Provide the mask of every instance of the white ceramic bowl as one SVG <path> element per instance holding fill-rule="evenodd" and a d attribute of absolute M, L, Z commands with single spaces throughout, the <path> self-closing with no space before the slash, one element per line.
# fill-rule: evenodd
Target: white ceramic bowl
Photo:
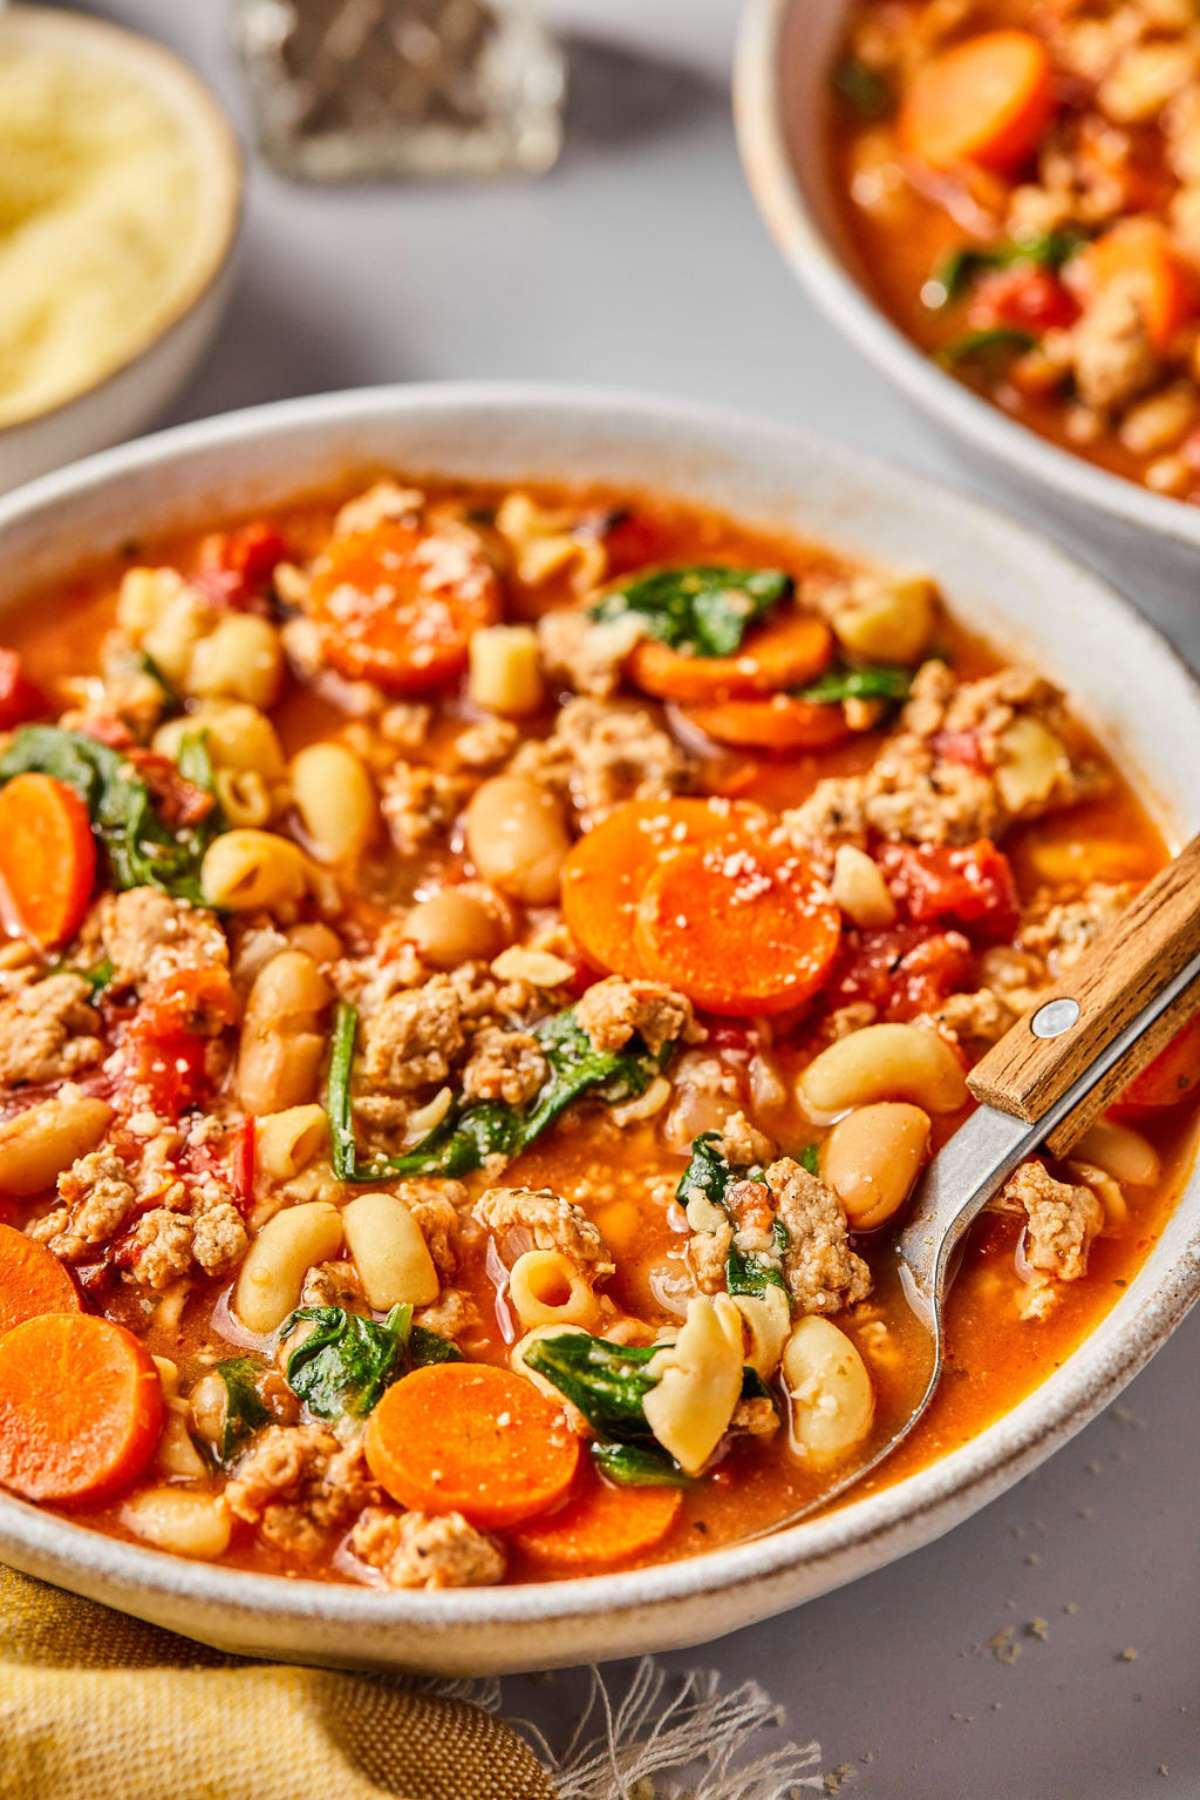
<path fill-rule="evenodd" d="M 198 228 L 182 259 L 170 313 L 105 376 L 49 409 L 0 428 L 0 491 L 86 454 L 124 439 L 153 420 L 192 373 L 214 335 L 232 288 L 232 261 L 241 210 L 242 174 L 240 154 L 230 125 L 208 91 L 186 65 L 154 41 L 73 12 L 18 6 L 0 10 L 0 49 L 57 49 L 90 59 L 151 90 L 174 117 L 194 158 L 199 183 Z"/>
<path fill-rule="evenodd" d="M 762 215 L 793 273 L 822 311 L 893 382 L 994 474 L 1035 502 L 1083 542 L 1156 559 L 1149 571 L 1168 600 L 1194 602 L 1196 551 L 1200 546 L 1200 508 L 1155 494 L 1060 449 L 1012 419 L 945 372 L 893 325 L 861 282 L 862 270 L 839 220 L 826 153 L 825 129 L 830 106 L 829 73 L 849 8 L 849 0 L 746 0 L 738 43 L 734 88 L 736 126 L 746 175 Z"/>
<path fill-rule="evenodd" d="M 1149 626 L 1101 582 L 1004 518 L 913 477 L 816 438 L 679 405 L 536 387 L 434 386 L 375 390 L 293 401 L 182 428 L 93 458 L 0 501 L 0 605 L 10 605 L 23 587 L 54 581 L 75 560 L 170 524 L 209 523 L 224 510 L 260 507 L 368 464 L 389 464 L 408 473 L 514 480 L 541 477 L 604 481 L 676 493 L 891 565 L 931 570 L 965 620 L 1063 682 L 1175 839 L 1200 825 L 1200 785 L 1195 778 L 1200 696 L 1187 671 Z M 770 1537 L 656 1568 L 591 1580 L 440 1593 L 390 1593 L 221 1570 L 110 1539 L 8 1497 L 0 1497 L 0 1557 L 24 1570 L 229 1650 L 282 1658 L 464 1674 L 569 1664 L 706 1640 L 820 1594 L 935 1538 L 1017 1481 L 1092 1417 L 1152 1355 L 1200 1292 L 1200 1181 L 1194 1180 L 1146 1264 L 1098 1330 L 1037 1392 L 965 1447 L 891 1488 Z"/>

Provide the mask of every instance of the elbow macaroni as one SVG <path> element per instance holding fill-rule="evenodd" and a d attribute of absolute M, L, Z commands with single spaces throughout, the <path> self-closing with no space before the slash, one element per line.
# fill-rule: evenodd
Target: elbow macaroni
<path fill-rule="evenodd" d="M 508 1297 L 523 1327 L 527 1330 L 543 1325 L 572 1325 L 587 1328 L 595 1322 L 599 1311 L 598 1302 L 589 1282 L 571 1260 L 562 1251 L 533 1249 L 519 1256 L 509 1272 Z"/>
<path fill-rule="evenodd" d="M 656 1379 L 655 1385 L 646 1395 L 642 1407 L 654 1437 L 688 1474 L 698 1474 L 727 1430 L 740 1397 L 743 1377 L 743 1320 L 734 1302 L 725 1294 L 714 1297 L 698 1296 L 690 1300 L 686 1320 L 675 1342 L 662 1348 L 645 1366 Z"/>
<path fill-rule="evenodd" d="M 206 851 L 201 868 L 201 884 L 206 904 L 229 911 L 274 910 L 297 903 L 308 885 L 305 858 L 297 845 L 271 832 L 239 827 L 216 836 Z"/>

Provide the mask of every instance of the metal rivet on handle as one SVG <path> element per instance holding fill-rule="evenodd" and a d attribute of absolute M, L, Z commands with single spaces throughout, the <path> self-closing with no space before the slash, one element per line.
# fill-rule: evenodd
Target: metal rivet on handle
<path fill-rule="evenodd" d="M 1079 1020 L 1081 1008 L 1074 998 L 1057 998 L 1043 1005 L 1034 1015 L 1031 1021 L 1033 1034 L 1043 1039 L 1053 1039 L 1065 1033 Z"/>

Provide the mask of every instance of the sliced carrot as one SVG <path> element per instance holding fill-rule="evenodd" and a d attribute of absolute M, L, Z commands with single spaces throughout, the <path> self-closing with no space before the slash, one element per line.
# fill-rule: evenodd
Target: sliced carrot
<path fill-rule="evenodd" d="M 370 680 L 396 693 L 424 691 L 458 675 L 466 664 L 470 637 L 476 629 L 494 622 L 501 612 L 501 591 L 495 571 L 465 533 L 444 542 L 410 524 L 392 520 L 365 531 L 335 535 L 312 569 L 307 605 L 321 628 L 326 656 L 345 676 Z"/>
<path fill-rule="evenodd" d="M 1196 1015 L 1184 1026 L 1159 1054 L 1127 1087 L 1112 1110 L 1120 1116 L 1137 1117 L 1176 1105 L 1194 1095 L 1200 1085 L 1200 1015 Z"/>
<path fill-rule="evenodd" d="M 1156 219 L 1131 217 L 1118 223 L 1082 253 L 1081 260 L 1085 286 L 1093 296 L 1120 286 L 1126 288 L 1141 313 L 1148 337 L 1156 350 L 1164 351 L 1197 308 L 1199 296 L 1195 277 L 1173 246 L 1167 232 Z"/>
<path fill-rule="evenodd" d="M 563 1411 L 523 1377 L 492 1365 L 462 1362 L 427 1365 L 390 1387 L 370 1415 L 365 1442 L 367 1460 L 374 1476 L 392 1497 L 408 1508 L 436 1513 L 457 1511 L 485 1530 L 517 1525 L 557 1505 L 573 1486 L 582 1446 L 567 1425 Z"/>
<path fill-rule="evenodd" d="M 684 715 L 688 722 L 718 742 L 737 747 L 781 752 L 824 749 L 845 741 L 851 734 L 840 706 L 804 700 L 781 693 L 766 699 L 730 699 L 715 705 L 686 708 Z"/>
<path fill-rule="evenodd" d="M 816 992 L 830 971 L 840 942 L 840 914 L 805 858 L 795 849 L 772 846 L 762 835 L 742 827 L 705 846 L 686 849 L 661 862 L 645 886 L 636 914 L 634 944 L 648 974 L 682 991 L 698 1005 L 717 1014 L 742 1017 L 779 1012 L 800 1006 Z"/>
<path fill-rule="evenodd" d="M 610 1567 L 635 1560 L 660 1543 L 674 1525 L 683 1502 L 678 1487 L 616 1487 L 594 1476 L 579 1494 L 554 1513 L 521 1527 L 512 1538 L 524 1555 L 543 1565 L 574 1569 Z"/>
<path fill-rule="evenodd" d="M 636 908 L 646 882 L 666 853 L 723 835 L 735 817 L 762 815 L 724 799 L 678 799 L 666 801 L 632 801 L 619 807 L 575 844 L 564 861 L 561 879 L 561 901 L 566 923 L 588 959 L 600 969 L 634 978 L 646 974 L 633 942 Z"/>
<path fill-rule="evenodd" d="M 715 703 L 728 697 L 768 694 L 816 680 L 833 659 L 833 636 L 825 621 L 813 614 L 791 609 L 750 632 L 737 656 L 713 657 L 686 655 L 651 637 L 641 640 L 631 654 L 627 669 L 634 683 L 650 695 L 687 704 Z"/>
<path fill-rule="evenodd" d="M 74 789 L 44 774 L 31 772 L 18 775 L 0 790 L 0 878 L 21 928 L 45 948 L 55 948 L 73 938 L 85 914 L 95 879 L 97 856 L 87 807 Z"/>
<path fill-rule="evenodd" d="M 1053 76 L 1050 56 L 1044 41 L 1033 33 L 1016 29 L 1000 29 L 969 37 L 919 66 L 905 93 L 897 123 L 899 142 L 905 153 L 934 169 L 945 169 L 969 162 L 1008 175 L 1034 152 L 1054 111 Z"/>
<path fill-rule="evenodd" d="M 0 1338 L 0 1483 L 29 1499 L 65 1503 L 95 1502 L 110 1498 L 137 1479 L 154 1453 L 165 1420 L 161 1380 L 149 1352 L 127 1329 L 102 1318 L 81 1313 L 46 1313 L 20 1323 Z"/>
<path fill-rule="evenodd" d="M 47 1313 L 72 1313 L 81 1311 L 79 1293 L 67 1269 L 51 1251 L 8 1224 L 0 1223 L 0 1335 L 28 1319 Z"/>

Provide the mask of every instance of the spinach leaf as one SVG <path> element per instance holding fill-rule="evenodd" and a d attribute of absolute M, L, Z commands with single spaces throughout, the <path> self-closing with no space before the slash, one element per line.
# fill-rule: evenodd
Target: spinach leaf
<path fill-rule="evenodd" d="M 882 699 L 894 702 L 906 700 L 911 686 L 911 671 L 901 667 L 888 665 L 870 665 L 854 667 L 846 666 L 830 670 L 818 681 L 800 690 L 798 698 L 819 703 L 839 703 L 848 699 Z"/>
<path fill-rule="evenodd" d="M 299 1308 L 284 1322 L 281 1335 L 285 1340 L 302 1321 L 314 1327 L 288 1357 L 286 1378 L 293 1391 L 316 1416 L 335 1420 L 346 1414 L 365 1417 L 374 1407 L 387 1387 L 414 1367 L 437 1361 L 462 1360 L 454 1344 L 431 1331 L 412 1327 L 412 1305 L 395 1305 L 382 1322 L 334 1306 Z"/>
<path fill-rule="evenodd" d="M 783 571 L 767 569 L 755 570 L 719 565 L 695 565 L 655 570 L 629 579 L 603 596 L 590 610 L 591 619 L 607 622 L 632 612 L 641 616 L 649 635 L 677 650 L 703 657 L 725 657 L 737 652 L 748 628 L 793 591 L 793 579 Z"/>
<path fill-rule="evenodd" d="M 657 1380 L 646 1373 L 645 1366 L 662 1346 L 619 1346 L 577 1330 L 536 1339 L 525 1352 L 525 1365 L 551 1382 L 579 1410 L 603 1439 L 624 1442 L 651 1437 L 641 1401 Z"/>
<path fill-rule="evenodd" d="M 20 729 L 0 759 L 0 785 L 30 770 L 45 773 L 75 789 L 88 807 L 93 827 L 107 854 L 112 885 L 121 890 L 155 884 L 176 897 L 203 905 L 199 881 L 199 865 L 213 828 L 208 820 L 203 827 L 171 832 L 158 813 L 148 787 L 122 753 L 86 735 L 52 726 L 34 725 Z"/>
<path fill-rule="evenodd" d="M 804 1147 L 798 1155 L 797 1160 L 804 1169 L 813 1176 L 820 1176 L 820 1149 L 818 1143 L 814 1142 Z"/>
<path fill-rule="evenodd" d="M 664 1345 L 619 1346 L 579 1331 L 537 1338 L 524 1353 L 525 1366 L 546 1378 L 582 1413 L 601 1439 L 592 1452 L 605 1475 L 628 1485 L 673 1482 L 682 1485 L 687 1481 L 669 1456 L 656 1444 L 644 1414 L 643 1399 L 656 1383 L 645 1367 Z M 771 1398 L 769 1389 L 749 1364 L 743 1367 L 742 1399 Z"/>
<path fill-rule="evenodd" d="M 656 1058 L 639 1045 L 616 1052 L 597 1052 L 575 1018 L 573 1008 L 549 1017 L 534 1027 L 548 1065 L 547 1081 L 523 1110 L 493 1101 L 453 1107 L 442 1122 L 412 1149 L 392 1158 L 377 1157 L 359 1161 L 353 1125 L 351 1083 L 357 1024 L 356 1009 L 343 1003 L 336 1010 L 326 1097 L 331 1133 L 331 1158 L 337 1178 L 350 1182 L 368 1182 L 400 1176 L 429 1175 L 452 1178 L 479 1168 L 492 1156 L 512 1157 L 546 1131 L 569 1105 L 591 1090 L 613 1104 L 642 1093 L 663 1067 L 672 1047 Z"/>
<path fill-rule="evenodd" d="M 1011 327 L 997 326 L 968 332 L 940 348 L 937 353 L 937 360 L 950 370 L 966 363 L 993 363 L 1022 353 L 1035 347 L 1037 341 L 1032 333 Z"/>
<path fill-rule="evenodd" d="M 693 1487 L 694 1482 L 664 1449 L 653 1443 L 594 1442 L 591 1448 L 592 1461 L 609 1481 L 620 1486 L 670 1486 L 684 1488 Z"/>
<path fill-rule="evenodd" d="M 832 84 L 836 92 L 847 104 L 860 120 L 866 122 L 877 121 L 887 117 L 894 109 L 895 102 L 891 88 L 885 77 L 854 56 L 848 54 L 836 66 L 832 75 Z"/>
<path fill-rule="evenodd" d="M 143 672 L 151 678 L 162 690 L 166 711 L 177 712 L 182 710 L 183 703 L 177 689 L 150 654 L 143 650 L 137 652 L 137 660 Z"/>
<path fill-rule="evenodd" d="M 223 1360 L 214 1365 L 214 1372 L 222 1378 L 226 1392 L 225 1417 L 221 1440 L 216 1447 L 218 1459 L 223 1464 L 228 1463 L 251 1435 L 268 1421 L 270 1415 L 259 1394 L 257 1383 L 260 1368 L 250 1356 L 242 1356 Z"/>
<path fill-rule="evenodd" d="M 736 1231 L 736 1222 L 728 1204 L 728 1191 L 735 1181 L 762 1181 L 762 1172 L 758 1167 L 733 1168 L 726 1159 L 720 1147 L 720 1135 L 710 1131 L 693 1140 L 691 1160 L 677 1187 L 676 1198 L 685 1209 L 692 1193 L 698 1190 L 724 1213 Z M 777 1218 L 772 1225 L 773 1255 L 742 1249 L 733 1239 L 726 1260 L 726 1286 L 730 1295 L 761 1295 L 767 1287 L 776 1286 L 787 1292 L 781 1264 L 791 1241 L 786 1226 Z"/>
<path fill-rule="evenodd" d="M 933 311 L 960 300 L 982 274 L 1025 264 L 1057 271 L 1088 241 L 1080 232 L 1066 230 L 1049 232 L 990 246 L 966 246 L 950 253 L 937 264 L 922 290 L 922 302 Z"/>

